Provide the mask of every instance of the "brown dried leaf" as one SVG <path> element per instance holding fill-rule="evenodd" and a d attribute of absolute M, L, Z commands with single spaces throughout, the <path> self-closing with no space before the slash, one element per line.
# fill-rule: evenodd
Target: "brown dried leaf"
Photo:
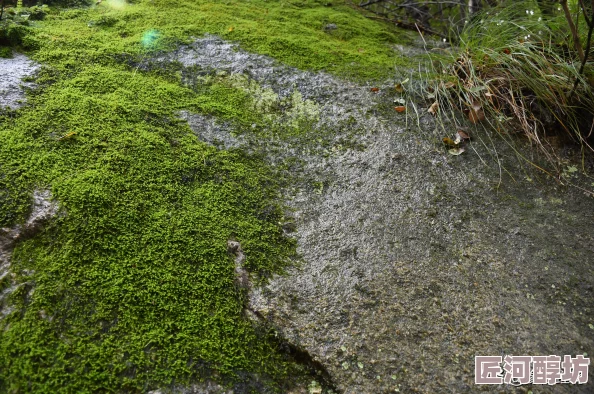
<path fill-rule="evenodd" d="M 474 124 L 475 124 L 484 120 L 485 118 L 484 111 L 481 109 L 475 110 L 474 108 L 469 111 L 468 117 L 470 122 Z"/>
<path fill-rule="evenodd" d="M 378 92 L 379 90 L 379 88 L 375 87 L 374 87 L 370 89 L 372 92 Z"/>
<path fill-rule="evenodd" d="M 456 84 L 450 81 L 449 81 L 445 83 L 444 86 L 447 89 L 453 88 L 455 85 Z"/>
<path fill-rule="evenodd" d="M 395 109 L 395 110 L 400 113 L 406 111 L 406 107 L 404 106 L 397 106 L 393 108 Z"/>
<path fill-rule="evenodd" d="M 462 130 L 457 130 L 458 135 L 463 139 L 461 140 L 470 140 L 470 136 L 465 132 Z"/>
<path fill-rule="evenodd" d="M 405 90 L 404 89 L 401 83 L 399 83 L 394 86 L 395 90 L 399 93 L 401 93 Z"/>
<path fill-rule="evenodd" d="M 439 103 L 436 101 L 429 107 L 428 112 L 435 116 L 436 116 L 437 113 L 439 108 Z"/>

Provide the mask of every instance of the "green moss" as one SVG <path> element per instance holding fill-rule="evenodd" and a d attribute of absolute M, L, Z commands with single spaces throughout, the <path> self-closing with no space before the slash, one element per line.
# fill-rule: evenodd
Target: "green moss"
<path fill-rule="evenodd" d="M 8 47 L 4 47 L 0 46 L 0 58 L 11 58 L 13 57 L 12 48 Z"/>
<path fill-rule="evenodd" d="M 208 32 L 239 41 L 245 49 L 270 55 L 292 66 L 360 78 L 386 77 L 399 60 L 388 45 L 400 39 L 386 27 L 365 19 L 346 6 L 327 7 L 317 1 L 265 2 L 147 1 L 117 9 L 107 0 L 97 7 L 49 14 L 45 20 L 35 22 L 20 39 L 27 48 L 39 48 L 31 55 L 45 65 L 36 80 L 39 88 L 29 94 L 27 107 L 0 115 L 0 226 L 12 225 L 27 218 L 33 188 L 50 188 L 62 212 L 36 237 L 20 243 L 13 253 L 12 271 L 17 278 L 1 287 L 18 286 L 9 299 L 14 311 L 0 321 L 0 392 L 68 392 L 141 391 L 213 376 L 224 381 L 252 375 L 280 390 L 284 376 L 295 368 L 276 351 L 277 344 L 243 317 L 243 294 L 234 287 L 234 262 L 225 249 L 228 238 L 239 240 L 247 256 L 246 265 L 257 281 L 282 270 L 295 255 L 295 243 L 283 236 L 280 225 L 284 217 L 278 203 L 279 177 L 258 158 L 235 151 L 220 151 L 199 141 L 186 124 L 177 119 L 180 109 L 206 113 L 234 122 L 240 132 L 253 124 L 270 124 L 280 102 L 267 90 L 224 76 L 189 84 L 175 66 L 149 72 L 138 69 L 134 61 L 194 36 Z M 317 118 L 317 106 L 295 94 L 288 99 L 290 134 Z M 324 25 L 334 22 L 339 29 L 326 33 Z"/>
<path fill-rule="evenodd" d="M 43 32 L 37 36 L 37 40 L 50 41 L 51 45 L 44 45 L 38 56 L 45 61 L 60 58 L 80 59 L 84 53 L 86 61 L 105 62 L 110 59 L 110 54 L 137 53 L 143 49 L 138 44 L 147 32 L 159 32 L 154 41 L 162 47 L 208 33 L 219 35 L 228 40 L 237 41 L 247 50 L 271 56 L 289 65 L 304 69 L 323 70 L 336 74 L 357 78 L 384 78 L 392 75 L 395 67 L 406 65 L 410 62 L 393 50 L 390 44 L 403 44 L 411 40 L 410 35 L 365 18 L 356 11 L 339 2 L 331 6 L 325 6 L 326 2 L 310 0 L 289 2 L 256 0 L 248 2 L 236 1 L 211 2 L 207 1 L 181 1 L 160 0 L 119 7 L 122 3 L 114 0 L 106 0 L 99 6 L 90 10 L 76 9 L 49 16 L 43 26 Z M 338 29 L 327 31 L 323 28 L 330 23 L 335 24 Z M 64 47 L 65 41 L 69 43 L 67 52 Z M 68 20 L 66 30 L 64 20 Z"/>
<path fill-rule="evenodd" d="M 293 242 L 283 237 L 278 225 L 283 216 L 275 202 L 277 184 L 269 169 L 253 157 L 214 149 L 199 142 L 185 124 L 173 120 L 177 109 L 204 105 L 209 101 L 187 89 L 154 76 L 99 66 L 90 66 L 76 76 L 56 83 L 31 100 L 34 110 L 25 110 L 0 136 L 0 158 L 14 167 L 13 172 L 2 171 L 7 178 L 20 171 L 40 185 L 50 185 L 65 214 L 39 236 L 19 245 L 13 257 L 13 271 L 34 270 L 35 291 L 31 297 L 16 291 L 11 298 L 18 311 L 2 321 L 0 356 L 0 386 L 8 390 L 42 392 L 91 392 L 105 389 L 137 391 L 149 386 L 199 377 L 205 366 L 226 375 L 243 370 L 277 377 L 284 372 L 283 362 L 271 347 L 242 316 L 242 297 L 233 285 L 233 262 L 225 250 L 228 238 L 240 240 L 248 258 L 245 265 L 254 273 L 278 272 L 293 254 Z M 227 115 L 225 99 L 215 110 Z M 16 283 L 31 283 L 31 277 L 21 276 Z"/>

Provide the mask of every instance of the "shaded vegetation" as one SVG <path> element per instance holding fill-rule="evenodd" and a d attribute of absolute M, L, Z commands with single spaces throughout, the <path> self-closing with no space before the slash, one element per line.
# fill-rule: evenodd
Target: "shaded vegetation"
<path fill-rule="evenodd" d="M 430 112 L 444 120 L 448 119 L 460 128 L 472 124 L 492 127 L 506 138 L 519 132 L 543 152 L 557 177 L 562 170 L 559 148 L 567 143 L 576 144 L 585 150 L 594 151 L 592 143 L 594 120 L 594 72 L 590 49 L 594 13 L 582 2 L 574 2 L 568 15 L 563 9 L 568 2 L 541 10 L 537 1 L 524 1 L 491 8 L 474 14 L 474 18 L 466 24 L 456 39 L 457 46 L 447 51 L 432 53 L 427 89 L 422 96 L 429 98 Z M 529 156 L 521 149 L 517 149 L 519 156 Z"/>

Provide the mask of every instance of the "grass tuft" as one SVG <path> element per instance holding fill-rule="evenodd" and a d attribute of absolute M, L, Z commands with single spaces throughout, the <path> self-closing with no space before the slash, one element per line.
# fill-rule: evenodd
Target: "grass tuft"
<path fill-rule="evenodd" d="M 439 105 L 438 115 L 448 117 L 459 126 L 481 123 L 493 128 L 503 135 L 520 133 L 543 152 L 551 164 L 558 165 L 558 139 L 580 144 L 587 149 L 592 150 L 591 140 L 594 115 L 594 85 L 592 64 L 588 62 L 584 73 L 580 73 L 581 62 L 574 50 L 572 39 L 565 28 L 567 24 L 561 11 L 552 16 L 543 15 L 533 2 L 523 2 L 500 8 L 491 9 L 476 16 L 463 30 L 459 39 L 459 46 L 447 54 L 433 55 L 431 64 L 433 77 L 427 92 Z M 587 35 L 585 28 L 581 33 Z M 572 92 L 575 83 L 576 89 Z"/>

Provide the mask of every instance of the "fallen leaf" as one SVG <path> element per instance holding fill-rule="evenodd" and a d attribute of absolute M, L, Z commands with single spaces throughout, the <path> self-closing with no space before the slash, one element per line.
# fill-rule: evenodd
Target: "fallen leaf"
<path fill-rule="evenodd" d="M 504 50 L 503 48 L 503 53 L 508 54 L 510 54 L 511 53 L 510 49 L 506 48 Z"/>
<path fill-rule="evenodd" d="M 449 153 L 452 155 L 457 156 L 463 153 L 466 150 L 462 147 L 457 148 L 449 149 L 448 152 Z"/>
<path fill-rule="evenodd" d="M 393 108 L 395 109 L 395 110 L 400 113 L 406 111 L 406 107 L 404 106 L 397 106 Z"/>
<path fill-rule="evenodd" d="M 399 93 L 401 93 L 405 90 L 404 89 L 402 85 L 402 83 L 401 83 L 394 85 L 395 90 Z"/>
<path fill-rule="evenodd" d="M 457 132 L 460 137 L 464 140 L 470 140 L 470 136 L 465 132 L 462 130 L 458 130 Z"/>
<path fill-rule="evenodd" d="M 429 107 L 428 112 L 436 116 L 437 112 L 439 108 L 439 103 L 436 101 Z"/>
<path fill-rule="evenodd" d="M 444 86 L 447 89 L 453 88 L 455 85 L 456 84 L 450 81 L 449 81 L 445 83 Z"/>
<path fill-rule="evenodd" d="M 462 142 L 462 139 L 460 135 L 456 135 L 455 138 L 454 142 L 457 146 L 458 145 Z"/>
<path fill-rule="evenodd" d="M 458 147 L 458 145 L 455 141 L 448 137 L 444 137 L 442 140 L 445 145 L 449 147 Z"/>
<path fill-rule="evenodd" d="M 470 122 L 474 124 L 475 124 L 484 120 L 485 118 L 484 111 L 481 109 L 476 110 L 473 108 L 469 111 L 468 117 Z"/>
<path fill-rule="evenodd" d="M 375 87 L 374 87 L 370 89 L 372 92 L 378 92 L 379 90 L 379 88 Z"/>

